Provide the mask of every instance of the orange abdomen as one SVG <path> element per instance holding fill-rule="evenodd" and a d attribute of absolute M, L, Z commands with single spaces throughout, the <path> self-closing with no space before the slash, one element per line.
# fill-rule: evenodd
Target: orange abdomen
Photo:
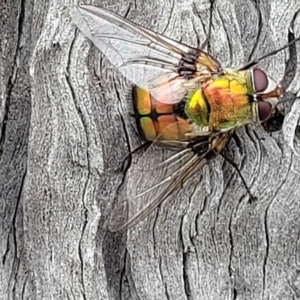
<path fill-rule="evenodd" d="M 191 126 L 188 122 L 184 113 L 184 109 L 180 108 L 181 103 L 174 105 L 167 104 L 157 101 L 145 90 L 138 87 L 133 87 L 133 104 L 136 116 L 137 126 L 141 137 L 146 140 L 151 141 L 158 140 L 163 141 L 186 140 L 188 139 L 185 134 L 192 131 Z"/>

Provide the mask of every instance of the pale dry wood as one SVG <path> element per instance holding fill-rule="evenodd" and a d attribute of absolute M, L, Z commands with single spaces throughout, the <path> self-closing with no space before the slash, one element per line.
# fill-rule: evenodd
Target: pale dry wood
<path fill-rule="evenodd" d="M 13 6 L 1 4 L 1 97 L 1 192 L 0 196 L 1 238 L 0 299 L 9 299 L 156 299 L 300 299 L 300 241 L 299 158 L 285 145 L 282 132 L 270 135 L 261 127 L 249 127 L 238 130 L 236 138 L 232 140 L 226 152 L 239 166 L 253 193 L 259 198 L 257 202 L 251 203 L 239 178 L 233 168 L 220 157 L 207 166 L 145 221 L 124 235 L 110 233 L 106 229 L 111 207 L 118 193 L 134 185 L 139 176 L 135 163 L 141 155 L 134 156 L 125 176 L 115 171 L 128 151 L 139 144 L 131 116 L 130 85 L 111 68 L 107 61 L 74 27 L 67 12 L 68 2 L 50 1 L 47 7 L 43 2 L 15 1 Z M 237 67 L 286 43 L 290 26 L 299 37 L 299 1 L 282 0 L 258 1 L 214 1 L 213 8 L 209 1 L 160 2 L 151 0 L 143 2 L 95 1 L 94 3 L 115 11 L 151 29 L 194 46 L 200 46 L 208 31 L 211 11 L 213 15 L 210 40 L 208 50 L 226 66 Z M 299 87 L 299 53 L 292 49 L 263 61 L 260 65 L 278 82 L 285 78 L 284 86 L 290 94 L 297 94 Z M 285 104 L 285 111 L 289 111 L 289 104 Z"/>

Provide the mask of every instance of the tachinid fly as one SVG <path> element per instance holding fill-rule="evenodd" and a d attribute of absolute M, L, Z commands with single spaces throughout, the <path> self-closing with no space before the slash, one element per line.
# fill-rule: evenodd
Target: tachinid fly
<path fill-rule="evenodd" d="M 279 86 L 260 69 L 255 66 L 261 60 L 280 51 L 296 41 L 289 44 L 266 55 L 238 70 L 223 68 L 217 60 L 204 51 L 182 44 L 145 28 L 102 8 L 88 5 L 83 5 L 71 9 L 70 14 L 74 22 L 78 27 L 125 77 L 133 83 L 133 104 L 138 128 L 142 138 L 155 144 L 171 146 L 177 148 L 177 153 L 156 167 L 163 167 L 163 178 L 154 178 L 154 184 L 147 176 L 147 170 L 141 174 L 140 185 L 147 187 L 127 199 L 120 201 L 116 206 L 110 226 L 111 231 L 128 229 L 143 219 L 157 207 L 192 174 L 222 151 L 236 128 L 251 123 L 259 124 L 269 119 L 279 102 L 281 91 Z M 147 182 L 151 182 L 152 186 L 147 186 Z M 144 203 L 141 207 L 135 203 Z M 126 215 L 120 215 L 126 209 Z"/>

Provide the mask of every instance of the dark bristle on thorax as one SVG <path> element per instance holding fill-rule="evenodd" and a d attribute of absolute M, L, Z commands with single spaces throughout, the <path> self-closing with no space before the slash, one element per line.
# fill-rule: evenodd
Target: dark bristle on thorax
<path fill-rule="evenodd" d="M 185 106 L 187 101 L 187 97 L 184 97 L 174 108 L 174 113 L 180 117 L 181 117 L 186 120 L 188 119 L 188 118 L 185 112 Z"/>

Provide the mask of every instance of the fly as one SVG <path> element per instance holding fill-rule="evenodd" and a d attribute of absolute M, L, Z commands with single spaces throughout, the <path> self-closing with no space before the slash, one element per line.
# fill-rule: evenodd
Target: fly
<path fill-rule="evenodd" d="M 281 88 L 262 70 L 256 66 L 259 61 L 284 49 L 300 39 L 296 39 L 287 45 L 249 63 L 238 70 L 222 67 L 218 61 L 206 52 L 175 41 L 143 27 L 105 9 L 89 5 L 82 5 L 72 9 L 70 13 L 73 21 L 77 26 L 109 60 L 112 65 L 125 77 L 133 83 L 133 103 L 138 129 L 142 138 L 152 144 L 173 147 L 175 154 L 154 166 L 146 167 L 141 170 L 140 182 L 136 183 L 137 193 L 119 202 L 115 208 L 110 227 L 112 231 L 125 230 L 135 225 L 146 217 L 177 189 L 202 166 L 222 152 L 236 128 L 250 124 L 261 124 L 269 119 L 273 115 L 282 95 Z M 160 167 L 162 176 L 156 176 L 149 180 L 150 171 Z M 239 173 L 250 195 L 250 191 L 235 164 L 231 162 Z M 272 124 L 274 129 L 277 124 Z M 120 214 L 125 210 L 126 214 Z"/>

